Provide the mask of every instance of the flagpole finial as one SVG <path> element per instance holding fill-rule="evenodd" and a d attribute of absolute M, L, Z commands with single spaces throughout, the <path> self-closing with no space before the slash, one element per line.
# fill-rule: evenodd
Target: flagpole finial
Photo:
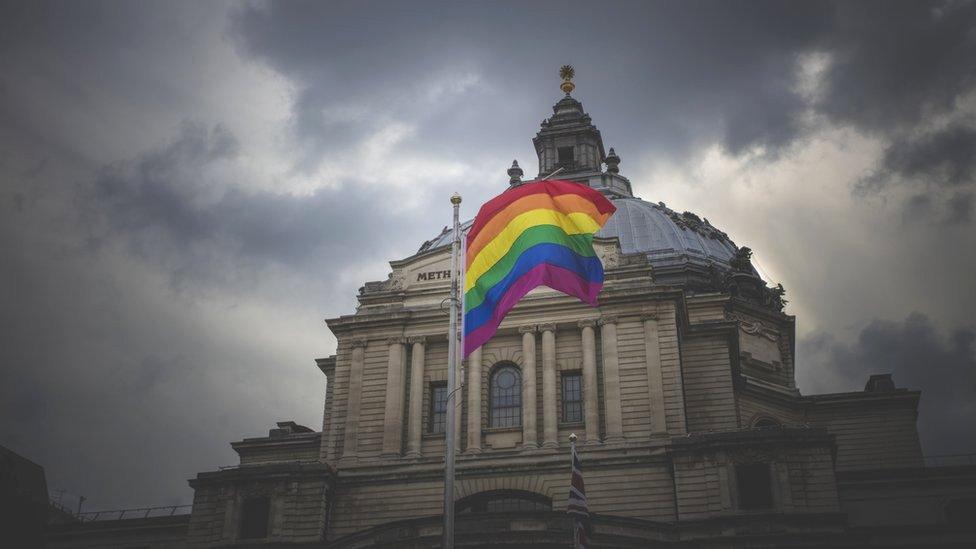
<path fill-rule="evenodd" d="M 576 442 L 578 437 L 577 436 L 574 432 L 569 435 L 569 439 L 571 443 L 575 443 Z"/>
<path fill-rule="evenodd" d="M 575 89 L 575 84 L 571 81 L 575 75 L 575 71 L 573 67 L 567 64 L 562 66 L 559 71 L 559 75 L 563 80 L 559 88 L 568 95 Z"/>
<path fill-rule="evenodd" d="M 454 193 L 451 197 L 451 203 L 455 205 L 459 205 L 461 203 L 462 199 L 461 195 L 457 194 L 459 193 Z"/>

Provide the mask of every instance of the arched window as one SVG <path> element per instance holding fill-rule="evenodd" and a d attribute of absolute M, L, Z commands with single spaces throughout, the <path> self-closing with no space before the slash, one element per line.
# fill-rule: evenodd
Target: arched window
<path fill-rule="evenodd" d="M 501 512 L 524 511 L 552 511 L 552 500 L 538 493 L 516 490 L 493 490 L 472 495 L 457 502 L 456 513 Z"/>
<path fill-rule="evenodd" d="M 752 424 L 753 428 L 763 428 L 780 427 L 780 423 L 775 419 L 769 416 L 760 416 L 754 420 Z"/>
<path fill-rule="evenodd" d="M 519 369 L 513 364 L 508 363 L 497 366 L 493 371 L 490 378 L 490 427 L 516 427 L 521 425 L 522 414 L 521 405 L 521 377 Z"/>

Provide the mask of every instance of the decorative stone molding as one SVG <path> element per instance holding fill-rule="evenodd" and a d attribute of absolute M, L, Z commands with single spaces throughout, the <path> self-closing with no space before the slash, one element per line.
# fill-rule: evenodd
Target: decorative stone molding
<path fill-rule="evenodd" d="M 598 323 L 601 327 L 608 324 L 617 324 L 619 321 L 619 317 L 615 315 L 606 315 L 600 317 Z"/>
<path fill-rule="evenodd" d="M 755 322 L 748 321 L 737 315 L 731 313 L 726 315 L 727 320 L 738 322 L 740 330 L 748 334 L 766 338 L 774 342 L 779 342 L 779 338 L 780 332 L 774 328 L 767 326 L 760 321 L 756 320 Z"/>
<path fill-rule="evenodd" d="M 620 264 L 620 256 L 619 249 L 614 245 L 605 245 L 601 246 L 596 246 L 596 250 L 597 256 L 603 265 L 605 269 L 609 270 L 618 267 Z"/>
<path fill-rule="evenodd" d="M 526 325 L 518 327 L 519 334 L 534 333 L 539 330 L 537 325 Z"/>
<path fill-rule="evenodd" d="M 640 316 L 640 321 L 653 320 L 657 321 L 659 317 L 656 310 L 643 310 Z"/>
<path fill-rule="evenodd" d="M 766 463 L 773 461 L 774 457 L 773 453 L 769 448 L 759 447 L 760 448 L 752 447 L 748 448 L 738 448 L 730 450 L 728 455 L 731 461 L 735 464 Z"/>
<path fill-rule="evenodd" d="M 579 320 L 577 324 L 580 329 L 588 327 L 593 329 L 597 324 L 597 319 L 583 319 Z"/>
<path fill-rule="evenodd" d="M 412 336 L 407 338 L 407 342 L 410 344 L 418 344 L 425 345 L 426 343 L 427 336 Z"/>
<path fill-rule="evenodd" d="M 391 337 L 387 338 L 387 344 L 390 345 L 402 344 L 406 343 L 406 339 L 403 337 L 398 336 L 396 337 Z"/>
<path fill-rule="evenodd" d="M 545 323 L 538 325 L 538 330 L 541 332 L 556 332 L 556 323 Z"/>
<path fill-rule="evenodd" d="M 405 287 L 406 279 L 406 273 L 404 269 L 394 269 L 390 275 L 389 282 L 389 288 L 392 290 L 401 290 Z"/>
<path fill-rule="evenodd" d="M 367 347 L 368 341 L 365 339 L 355 339 L 351 341 L 351 344 L 352 348 L 363 348 Z"/>

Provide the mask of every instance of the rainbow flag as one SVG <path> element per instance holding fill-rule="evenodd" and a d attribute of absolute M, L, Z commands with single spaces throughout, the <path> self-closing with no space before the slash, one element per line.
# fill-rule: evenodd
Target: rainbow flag
<path fill-rule="evenodd" d="M 585 185 L 568 181 L 551 180 L 528 183 L 509 190 L 483 205 L 467 235 L 464 286 L 464 357 L 492 338 L 507 312 L 533 288 L 543 285 L 576 297 L 593 306 L 597 306 L 597 296 L 604 284 L 603 266 L 595 254 L 592 244 L 593 236 L 617 209 L 601 193 Z"/>

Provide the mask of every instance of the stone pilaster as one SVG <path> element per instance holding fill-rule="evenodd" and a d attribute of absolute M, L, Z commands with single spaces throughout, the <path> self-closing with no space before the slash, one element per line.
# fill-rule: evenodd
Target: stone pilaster
<path fill-rule="evenodd" d="M 362 379 L 365 360 L 365 349 L 368 343 L 364 340 L 354 340 L 352 346 L 349 381 L 344 430 L 342 460 L 348 459 L 355 460 L 358 448 L 358 427 L 361 407 L 362 385 Z"/>
<path fill-rule="evenodd" d="M 402 448 L 403 419 L 405 384 L 405 357 L 406 353 L 405 340 L 401 337 L 391 337 L 387 341 L 389 349 L 388 354 L 388 363 L 382 451 L 383 456 L 399 456 Z"/>
<path fill-rule="evenodd" d="M 555 324 L 542 324 L 539 328 L 542 333 L 543 398 L 543 423 L 544 427 L 543 438 L 543 447 L 552 448 L 558 447 L 557 426 L 558 422 L 557 407 L 557 385 Z"/>
<path fill-rule="evenodd" d="M 408 423 L 407 457 L 419 458 L 422 454 L 423 412 L 424 399 L 425 337 L 412 337 L 407 341 L 412 345 L 411 360 L 410 393 Z"/>
<path fill-rule="evenodd" d="M 594 328 L 597 322 L 592 319 L 585 319 L 578 322 L 581 332 L 582 348 L 584 415 L 586 438 L 586 444 L 600 443 L 600 429 L 598 391 L 598 379 L 596 365 L 596 349 Z"/>
<path fill-rule="evenodd" d="M 468 415 L 467 436 L 467 451 L 471 453 L 479 453 L 481 449 L 482 393 L 481 387 L 482 377 L 482 347 L 478 347 L 469 355 L 467 366 Z"/>
<path fill-rule="evenodd" d="M 647 313 L 642 316 L 645 342 L 645 357 L 649 395 L 651 435 L 667 433 L 664 399 L 663 380 L 657 315 L 653 313 Z"/>
<path fill-rule="evenodd" d="M 535 338 L 536 326 L 521 326 L 519 330 L 523 337 L 522 345 L 523 355 L 522 378 L 522 401 L 523 447 L 530 448 L 538 448 L 537 420 L 536 405 L 537 401 L 536 390 L 536 342 Z"/>
<path fill-rule="evenodd" d="M 606 442 L 622 442 L 624 438 L 622 424 L 622 409 L 620 385 L 617 328 L 618 319 L 614 316 L 605 316 L 600 319 L 602 352 L 603 357 L 604 391 L 604 402 L 606 422 Z"/>

